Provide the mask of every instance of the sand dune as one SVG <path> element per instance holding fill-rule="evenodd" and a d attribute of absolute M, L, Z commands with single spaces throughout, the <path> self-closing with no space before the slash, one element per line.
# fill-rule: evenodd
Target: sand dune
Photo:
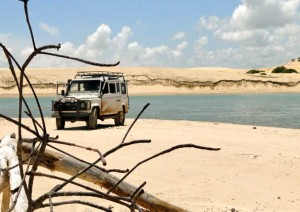
<path fill-rule="evenodd" d="M 205 146 L 218 147 L 223 148 L 218 152 L 211 152 L 189 149 L 179 150 L 152 161 L 137 169 L 127 180 L 130 184 L 139 185 L 144 181 L 148 182 L 145 189 L 153 195 L 194 212 L 203 211 L 229 211 L 233 209 L 240 211 L 300 211 L 300 159 L 299 155 L 300 147 L 300 130 L 262 127 L 244 126 L 229 124 L 180 121 L 139 120 L 129 135 L 127 141 L 138 139 L 152 139 L 152 144 L 143 144 L 127 148 L 108 158 L 108 168 L 129 168 L 141 160 L 171 146 L 184 143 L 192 143 Z M 110 121 L 99 123 L 97 129 L 92 131 L 86 129 L 83 123 L 66 123 L 67 130 L 61 131 L 54 130 L 54 120 L 49 118 L 46 122 L 51 136 L 59 135 L 60 140 L 71 142 L 105 151 L 118 144 L 122 138 L 132 120 L 127 120 L 126 126 L 114 127 Z M 58 182 L 38 177 L 34 192 L 35 197 L 55 186 Z M 86 160 L 92 161 L 96 158 L 96 154 L 84 151 L 71 147 L 60 147 Z M 17 130 L 15 126 L 1 119 L 0 137 Z M 58 207 L 54 211 L 96 211 L 79 205 Z M 51 172 L 44 169 L 39 169 L 56 176 L 66 176 L 57 172 Z M 127 211 L 126 209 L 115 206 L 114 211 Z M 29 125 L 29 119 L 25 119 L 24 124 Z M 103 206 L 110 206 L 108 202 L 103 202 Z M 66 190 L 75 189 L 71 185 Z M 25 137 L 29 137 L 28 133 L 24 133 Z M 71 198 L 64 198 L 65 201 Z"/>
<path fill-rule="evenodd" d="M 300 74 L 271 74 L 271 68 L 265 70 L 267 75 L 251 74 L 246 74 L 247 70 L 216 67 L 186 68 L 171 68 L 149 67 L 126 67 L 100 68 L 91 67 L 87 68 L 53 69 L 28 69 L 26 73 L 30 79 L 38 94 L 53 95 L 55 92 L 55 86 L 57 81 L 61 81 L 65 82 L 69 79 L 74 78 L 77 71 L 116 71 L 124 73 L 128 82 L 130 94 L 149 94 L 186 93 L 190 94 L 195 93 L 244 93 L 267 92 L 300 92 Z M 9 70 L 0 69 L 0 95 L 17 95 L 17 90 Z M 296 68 L 300 73 L 300 66 L 297 62 L 286 64 L 290 68 Z M 25 88 L 25 93 L 29 94 L 30 92 L 27 85 Z"/>

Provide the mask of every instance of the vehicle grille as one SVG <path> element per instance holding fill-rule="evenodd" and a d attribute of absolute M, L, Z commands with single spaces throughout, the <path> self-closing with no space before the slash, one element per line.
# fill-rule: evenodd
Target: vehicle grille
<path fill-rule="evenodd" d="M 61 103 L 60 106 L 61 110 L 64 111 L 76 111 L 77 105 L 76 103 L 72 103 L 68 102 L 66 103 Z"/>

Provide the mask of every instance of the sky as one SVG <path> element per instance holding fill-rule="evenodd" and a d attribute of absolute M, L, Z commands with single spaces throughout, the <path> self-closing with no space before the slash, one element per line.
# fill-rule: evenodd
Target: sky
<path fill-rule="evenodd" d="M 280 65 L 300 56 L 300 6 L 300 0 L 126 0 L 33 0 L 29 0 L 28 7 L 30 20 L 36 41 L 37 47 L 50 44 L 61 44 L 61 48 L 57 53 L 89 60 L 101 63 L 113 63 L 120 61 L 120 66 L 176 67 L 180 68 L 201 67 L 260 68 Z M 9 49 L 21 65 L 33 50 L 30 36 L 24 13 L 23 3 L 18 0 L 0 0 L 0 42 Z M 87 66 L 77 62 L 40 55 L 31 62 L 30 67 L 76 67 Z M 0 67 L 8 67 L 6 59 L 1 50 L 0 57 Z"/>

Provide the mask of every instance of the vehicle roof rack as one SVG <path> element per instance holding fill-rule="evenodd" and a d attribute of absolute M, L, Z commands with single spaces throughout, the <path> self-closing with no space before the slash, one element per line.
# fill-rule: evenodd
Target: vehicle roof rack
<path fill-rule="evenodd" d="M 84 72 L 77 72 L 76 76 L 75 74 L 75 79 L 80 78 L 94 78 L 103 77 L 107 77 L 111 79 L 117 78 L 121 78 L 121 76 L 124 80 L 124 76 L 123 73 L 119 72 L 112 72 L 96 71 L 86 71 Z"/>

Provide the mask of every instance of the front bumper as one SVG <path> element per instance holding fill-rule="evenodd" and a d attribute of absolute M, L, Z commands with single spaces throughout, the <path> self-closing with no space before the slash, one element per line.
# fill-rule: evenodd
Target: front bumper
<path fill-rule="evenodd" d="M 60 118 L 64 118 L 66 120 L 83 120 L 87 117 L 88 117 L 91 112 L 91 102 L 87 100 L 81 100 L 74 98 L 66 98 L 68 99 L 63 99 L 56 101 L 52 101 L 52 117 Z"/>
<path fill-rule="evenodd" d="M 80 120 L 84 120 L 88 118 L 90 114 L 90 111 L 60 111 L 61 112 L 57 111 L 53 111 L 52 113 L 52 117 L 57 118 L 62 118 L 67 121 L 69 120 L 72 121 Z"/>

